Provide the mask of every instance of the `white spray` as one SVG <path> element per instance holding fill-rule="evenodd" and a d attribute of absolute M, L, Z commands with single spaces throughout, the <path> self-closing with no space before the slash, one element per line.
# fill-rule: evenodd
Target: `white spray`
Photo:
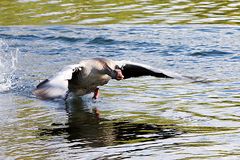
<path fill-rule="evenodd" d="M 18 56 L 19 50 L 17 49 L 11 49 L 7 43 L 3 40 L 0 39 L 0 92 L 4 92 L 10 90 L 12 85 L 13 85 L 13 81 L 14 73 L 15 72 L 17 68 Z"/>

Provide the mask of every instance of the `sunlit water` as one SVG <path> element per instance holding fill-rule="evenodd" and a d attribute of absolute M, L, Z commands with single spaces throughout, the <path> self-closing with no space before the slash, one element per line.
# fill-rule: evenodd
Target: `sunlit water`
<path fill-rule="evenodd" d="M 26 0 L 0 0 L 0 25 L 20 25 L 59 24 L 79 24 L 84 25 L 117 24 L 121 23 L 122 24 L 223 24 L 240 25 L 240 1 L 238 0 L 186 0 L 126 0 L 122 1 L 104 0 Z"/>
<path fill-rule="evenodd" d="M 196 1 L 182 0 L 167 1 L 141 0 L 110 1 L 102 0 L 85 1 L 63 0 L 0 0 L 0 25 L 10 27 L 0 27 L 0 159 L 138 159 L 240 159 L 240 136 L 239 132 L 240 120 L 240 28 L 228 25 L 240 25 L 239 1 L 231 0 Z M 208 79 L 208 83 L 191 83 L 186 81 L 161 79 L 150 77 L 144 77 L 119 81 L 111 81 L 108 85 L 101 87 L 101 97 L 98 101 L 93 102 L 90 95 L 80 98 L 71 99 L 66 102 L 62 101 L 42 101 L 33 96 L 31 92 L 40 81 L 59 71 L 65 65 L 75 63 L 85 58 L 105 57 L 113 59 L 125 59 L 147 64 L 180 73 L 184 75 L 197 76 Z M 45 25 L 50 24 L 55 26 L 25 26 L 13 27 L 8 25 Z M 59 26 L 63 25 L 81 25 L 83 26 Z M 210 27 L 205 24 L 216 24 Z"/>
<path fill-rule="evenodd" d="M 0 27 L 0 75 L 1 79 L 0 84 L 1 88 L 0 97 L 0 158 L 29 159 L 33 158 L 46 159 L 103 159 L 128 158 L 137 159 L 141 158 L 170 159 L 188 159 L 211 158 L 216 159 L 223 158 L 236 159 L 240 157 L 240 136 L 239 132 L 240 122 L 240 50 L 239 46 L 240 36 L 240 27 L 180 26 L 149 26 L 139 25 L 135 26 L 109 25 L 110 26 L 98 27 L 61 26 L 37 27 Z M 177 80 L 158 79 L 153 77 L 144 77 L 118 81 L 111 81 L 108 85 L 101 87 L 101 97 L 98 101 L 93 102 L 90 95 L 80 98 L 71 99 L 67 102 L 59 101 L 43 101 L 34 97 L 31 92 L 38 83 L 61 69 L 64 65 L 76 63 L 80 60 L 92 57 L 105 57 L 113 59 L 125 59 L 143 63 L 191 76 L 200 76 L 209 80 L 209 83 L 193 83 Z"/>

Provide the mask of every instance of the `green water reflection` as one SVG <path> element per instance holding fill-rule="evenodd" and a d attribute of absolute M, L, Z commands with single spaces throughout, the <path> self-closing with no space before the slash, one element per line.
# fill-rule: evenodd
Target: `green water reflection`
<path fill-rule="evenodd" d="M 67 149 L 68 148 L 76 149 L 80 148 L 112 146 L 122 144 L 129 144 L 175 138 L 180 138 L 185 135 L 191 139 L 195 137 L 204 135 L 208 137 L 219 135 L 221 136 L 225 134 L 237 132 L 238 128 L 232 127 L 216 127 L 187 124 L 185 121 L 178 120 L 157 116 L 150 115 L 145 112 L 99 111 L 100 115 L 96 112 L 95 108 L 89 108 L 86 103 L 79 98 L 73 99 L 64 104 L 56 104 L 61 106 L 56 109 L 58 110 L 52 109 L 48 106 L 44 107 L 42 102 L 34 101 L 16 97 L 15 102 L 21 106 L 17 108 L 13 117 L 9 115 L 11 119 L 1 125 L 1 137 L 0 141 L 2 146 L 6 148 L 5 153 L 5 157 L 13 157 L 21 159 L 41 158 L 50 158 L 57 154 L 61 148 Z M 217 145 L 217 142 L 213 141 L 193 141 L 177 143 L 176 150 L 180 147 L 205 147 Z M 105 117 L 112 116 L 122 114 L 121 118 L 113 119 L 106 119 Z"/>
<path fill-rule="evenodd" d="M 227 24 L 236 25 L 240 24 L 240 14 L 239 10 L 240 6 L 240 1 L 224 0 L 221 1 L 217 0 L 208 1 L 202 0 L 188 1 L 190 0 L 177 0 L 173 1 L 167 0 L 157 1 L 159 0 L 150 0 L 146 1 L 140 0 L 124 0 L 120 1 L 106 0 L 90 0 L 92 1 L 84 0 L 79 1 L 77 0 L 16 0 L 0 0 L 0 25 L 35 25 L 58 24 L 75 24 L 90 25 L 113 24 L 192 24 Z"/>

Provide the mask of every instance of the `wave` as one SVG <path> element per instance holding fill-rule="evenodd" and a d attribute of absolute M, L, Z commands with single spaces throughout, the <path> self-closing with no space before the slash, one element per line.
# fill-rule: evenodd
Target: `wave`
<path fill-rule="evenodd" d="M 6 34 L 2 33 L 4 34 L 0 34 L 0 37 L 4 39 L 25 40 L 42 40 L 46 39 L 44 40 L 49 40 L 69 42 L 73 42 L 84 41 L 84 38 L 73 37 L 61 36 L 41 36 L 30 34 L 14 35 Z"/>
<path fill-rule="evenodd" d="M 92 39 L 87 43 L 89 44 L 93 44 L 108 45 L 112 45 L 122 43 L 122 42 L 107 38 L 100 36 L 98 37 L 97 37 L 93 39 Z"/>
<path fill-rule="evenodd" d="M 60 36 L 59 36 L 50 36 L 48 37 L 44 37 L 44 39 L 53 40 L 63 41 L 68 42 L 77 42 L 86 40 L 83 38 L 72 37 Z"/>
<path fill-rule="evenodd" d="M 231 52 L 227 52 L 216 50 L 212 50 L 210 51 L 206 51 L 196 52 L 189 54 L 192 56 L 217 56 L 215 57 L 219 56 L 223 56 L 231 54 L 235 54 Z"/>
<path fill-rule="evenodd" d="M 42 38 L 40 37 L 35 35 L 29 34 L 15 35 L 2 33 L 1 35 L 0 33 L 0 37 L 4 39 L 11 39 L 26 40 L 34 40 Z"/>

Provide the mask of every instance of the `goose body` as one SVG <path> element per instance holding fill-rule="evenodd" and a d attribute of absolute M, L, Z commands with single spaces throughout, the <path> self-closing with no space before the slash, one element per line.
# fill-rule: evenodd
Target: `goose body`
<path fill-rule="evenodd" d="M 76 95 L 81 96 L 92 92 L 99 86 L 101 86 L 107 84 L 110 79 L 114 78 L 115 74 L 112 70 L 116 69 L 115 68 L 115 64 L 111 61 L 106 59 L 92 59 L 88 60 L 85 60 L 80 62 L 78 66 L 72 74 L 72 75 L 71 79 L 68 79 L 68 87 L 69 91 L 70 91 Z"/>
<path fill-rule="evenodd" d="M 98 86 L 101 86 L 106 84 L 112 79 L 120 80 L 129 78 L 133 77 L 146 76 L 153 76 L 161 78 L 182 78 L 182 76 L 178 74 L 170 72 L 163 71 L 144 64 L 135 63 L 128 61 L 114 61 L 109 59 L 99 58 L 95 58 L 81 61 L 77 64 L 71 65 L 65 67 L 59 72 L 54 76 L 39 83 L 36 88 L 33 92 L 37 97 L 44 99 L 64 98 L 70 93 L 78 96 L 82 96 L 89 93 L 93 92 L 94 94 L 93 98 L 98 98 L 99 94 L 98 90 Z"/>

